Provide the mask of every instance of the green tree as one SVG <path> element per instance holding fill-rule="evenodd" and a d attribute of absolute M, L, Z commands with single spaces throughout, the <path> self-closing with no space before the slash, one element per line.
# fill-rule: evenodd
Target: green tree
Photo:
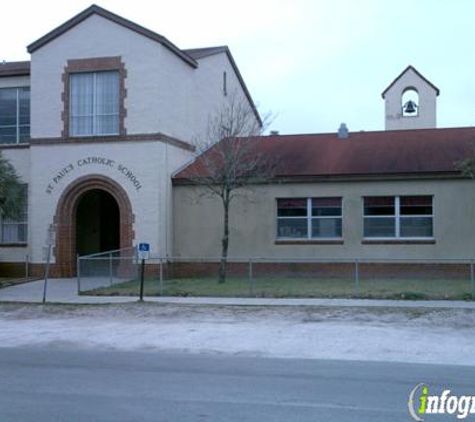
<path fill-rule="evenodd" d="M 3 217 L 9 219 L 15 219 L 21 211 L 21 199 L 22 192 L 20 180 L 13 166 L 3 155 L 0 150 L 0 212 Z"/>

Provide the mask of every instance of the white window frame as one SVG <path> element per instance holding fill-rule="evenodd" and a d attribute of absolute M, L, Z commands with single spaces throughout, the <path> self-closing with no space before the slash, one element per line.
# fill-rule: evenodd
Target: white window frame
<path fill-rule="evenodd" d="M 0 213 L 0 245 L 10 244 L 14 245 L 16 244 L 23 245 L 28 243 L 28 224 L 29 216 L 28 218 L 29 204 L 29 189 L 28 184 L 24 184 L 26 192 L 25 212 L 24 211 L 25 220 L 5 220 Z M 4 238 L 4 233 L 3 233 L 5 225 L 13 226 L 26 225 L 26 235 L 25 240 L 19 240 L 18 238 L 15 240 L 11 240 L 5 241 Z"/>
<path fill-rule="evenodd" d="M 3 142 L 0 138 L 0 144 L 12 145 L 13 144 L 28 143 L 30 136 L 31 130 L 31 116 L 30 119 L 30 123 L 27 125 L 23 124 L 22 126 L 20 123 L 20 90 L 27 88 L 30 89 L 30 86 L 19 86 L 15 87 L 4 87 L 0 88 L 0 90 L 16 90 L 16 122 L 15 126 L 11 125 L 7 126 L 1 126 L 4 127 L 15 127 L 16 131 L 16 137 L 15 142 Z M 21 141 L 20 136 L 21 136 L 20 131 L 20 127 L 28 127 L 29 129 L 28 139 Z M 30 117 L 31 115 L 31 89 L 30 91 Z"/>
<path fill-rule="evenodd" d="M 394 204 L 395 210 L 394 215 L 369 216 L 365 215 L 365 211 L 364 198 L 379 197 L 376 195 L 363 197 L 363 235 L 364 233 L 364 222 L 367 218 L 371 219 L 394 218 L 395 220 L 395 236 L 381 237 L 363 236 L 363 240 L 375 240 L 379 241 L 390 240 L 405 240 L 409 241 L 426 240 L 431 240 L 435 239 L 434 232 L 434 199 L 433 195 L 417 195 L 410 194 L 406 195 L 401 195 L 397 196 L 391 195 L 379 195 L 386 197 L 391 197 L 395 200 Z M 416 237 L 400 236 L 401 218 L 412 218 L 432 218 L 432 236 L 422 237 L 420 236 Z M 416 215 L 407 215 L 401 216 L 400 211 L 400 201 L 401 197 L 405 197 L 407 196 L 417 196 L 430 197 L 431 199 L 432 214 Z"/>
<path fill-rule="evenodd" d="M 91 116 L 87 115 L 73 115 L 72 104 L 71 97 L 69 103 L 69 137 L 80 137 L 103 136 L 112 136 L 120 134 L 120 109 L 121 105 L 120 90 L 120 74 L 118 70 L 107 70 L 103 71 L 81 72 L 73 72 L 69 74 L 70 82 L 69 95 L 72 96 L 71 80 L 74 75 L 81 74 L 93 74 L 93 98 L 92 102 L 93 108 Z M 118 85 L 119 94 L 118 113 L 101 114 L 101 116 L 118 116 L 118 126 L 116 132 L 104 133 L 98 133 L 97 126 L 97 73 L 116 72 L 119 78 L 119 87 Z M 92 117 L 92 132 L 88 134 L 72 134 L 72 121 L 73 117 Z"/>
<path fill-rule="evenodd" d="M 276 240 L 285 240 L 300 241 L 314 240 L 318 241 L 341 240 L 343 239 L 343 198 L 338 196 L 334 197 L 313 197 L 277 198 L 275 202 L 276 206 Z M 337 218 L 341 219 L 342 227 L 342 236 L 328 237 L 312 237 L 312 219 L 335 219 Z M 307 237 L 289 237 L 279 236 L 278 233 L 279 233 L 278 226 L 279 219 L 307 219 Z M 312 199 L 318 199 L 320 198 L 325 198 L 340 199 L 341 203 L 340 207 L 341 209 L 341 216 L 312 216 Z M 287 216 L 278 216 L 278 199 L 296 199 L 306 200 L 307 202 L 306 206 L 307 214 L 306 216 L 295 216 L 291 217 Z"/>

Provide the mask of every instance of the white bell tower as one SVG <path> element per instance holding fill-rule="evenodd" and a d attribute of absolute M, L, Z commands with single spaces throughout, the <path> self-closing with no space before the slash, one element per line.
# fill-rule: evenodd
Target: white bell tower
<path fill-rule="evenodd" d="M 436 100 L 439 93 L 439 89 L 425 78 L 412 66 L 408 66 L 385 90 L 381 95 L 385 101 L 385 130 L 399 130 L 432 128 L 436 128 Z"/>

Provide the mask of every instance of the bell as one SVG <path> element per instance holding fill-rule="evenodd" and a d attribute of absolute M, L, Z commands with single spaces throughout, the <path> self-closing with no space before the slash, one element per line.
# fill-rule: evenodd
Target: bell
<path fill-rule="evenodd" d="M 416 111 L 417 106 L 416 103 L 411 100 L 410 100 L 406 102 L 403 107 L 404 112 L 410 114 L 415 113 Z"/>

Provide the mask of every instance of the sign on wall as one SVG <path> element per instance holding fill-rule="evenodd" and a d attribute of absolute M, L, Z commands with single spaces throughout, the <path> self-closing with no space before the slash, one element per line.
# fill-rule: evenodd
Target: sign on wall
<path fill-rule="evenodd" d="M 129 181 L 135 188 L 138 192 L 143 187 L 140 181 L 133 171 L 123 164 L 111 159 L 103 157 L 94 156 L 92 157 L 81 158 L 74 162 L 69 163 L 59 170 L 56 173 L 46 187 L 46 193 L 52 194 L 56 187 L 58 185 L 64 180 L 68 178 L 71 173 L 80 168 L 83 168 L 91 165 L 100 166 L 105 166 L 103 167 L 114 169 Z"/>

